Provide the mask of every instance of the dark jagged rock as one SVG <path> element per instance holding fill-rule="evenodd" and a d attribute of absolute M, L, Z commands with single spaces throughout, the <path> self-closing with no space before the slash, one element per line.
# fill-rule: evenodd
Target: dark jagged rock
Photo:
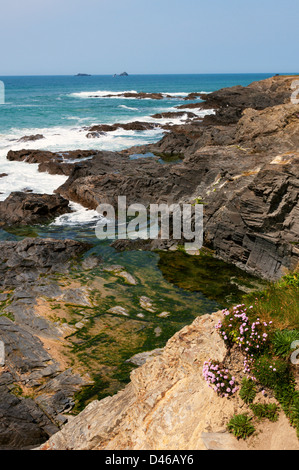
<path fill-rule="evenodd" d="M 194 100 L 200 98 L 202 95 L 202 93 L 194 92 L 190 93 L 183 99 L 186 100 Z"/>
<path fill-rule="evenodd" d="M 125 98 L 142 99 L 146 99 L 161 100 L 164 98 L 163 94 L 159 93 L 148 93 L 142 92 L 138 93 L 124 92 L 124 93 L 117 95 Z M 115 96 L 115 95 L 112 94 L 108 94 L 103 97 L 108 98 Z"/>
<path fill-rule="evenodd" d="M 78 256 L 90 247 L 88 244 L 68 239 L 64 240 L 31 238 L 27 238 L 19 242 L 11 241 L 1 242 L 0 261 L 0 287 L 2 288 L 14 286 L 15 287 L 26 281 L 34 282 L 41 273 L 54 272 L 66 272 L 72 259 Z"/>
<path fill-rule="evenodd" d="M 229 124 L 238 122 L 242 115 L 243 110 L 249 108 L 258 110 L 262 110 L 266 108 L 288 103 L 290 100 L 292 91 L 291 87 L 294 77 L 282 76 L 277 77 L 272 77 L 263 81 L 255 82 L 246 87 L 236 86 L 229 88 L 224 88 L 208 94 L 204 93 L 198 95 L 205 102 L 179 106 L 178 109 L 187 107 L 191 108 L 210 109 L 215 109 L 216 111 L 213 121 L 214 124 Z"/>
<path fill-rule="evenodd" d="M 0 450 L 25 449 L 30 449 L 39 445 L 56 432 L 60 429 L 53 424 L 47 416 L 33 400 L 29 398 L 22 400 L 13 394 L 9 392 L 9 388 L 5 385 L 0 385 L 1 400 L 0 405 L 0 414 L 1 418 L 0 433 Z"/>
<path fill-rule="evenodd" d="M 160 119 L 164 118 L 169 119 L 173 119 L 180 118 L 186 115 L 189 118 L 197 118 L 198 116 L 194 113 L 189 112 L 185 111 L 186 112 L 183 111 L 179 112 L 170 112 L 158 113 L 154 115 L 150 116 L 155 119 Z"/>
<path fill-rule="evenodd" d="M 29 163 L 41 163 L 47 161 L 48 161 L 53 158 L 53 153 L 48 151 L 35 150 L 21 149 L 23 150 L 18 150 L 16 151 L 10 150 L 7 155 L 7 159 L 10 161 L 23 161 Z"/>
<path fill-rule="evenodd" d="M 177 99 L 177 96 L 170 95 L 157 92 L 156 93 L 140 92 L 137 93 L 133 92 L 124 92 L 122 93 L 117 93 L 117 96 L 126 98 L 135 99 L 145 99 L 162 100 L 166 98 L 169 99 Z M 111 92 L 112 93 L 107 93 L 107 95 L 100 95 L 102 96 L 96 95 L 90 95 L 90 98 L 111 98 L 115 97 L 115 93 Z"/>
<path fill-rule="evenodd" d="M 157 143 L 128 149 L 121 153 L 127 158 L 133 154 L 177 155 L 184 158 L 182 162 L 171 166 L 159 164 L 156 159 L 127 160 L 122 167 L 116 156 L 114 171 L 108 165 L 100 171 L 90 161 L 83 167 L 74 169 L 69 179 L 58 191 L 63 196 L 81 203 L 87 207 L 94 208 L 102 202 L 117 203 L 117 195 L 126 195 L 128 203 L 139 202 L 146 204 L 164 202 L 170 203 L 184 201 L 194 202 L 200 197 L 205 203 L 205 243 L 211 247 L 218 256 L 260 276 L 276 279 L 282 275 L 284 270 L 294 268 L 298 262 L 298 226 L 296 221 L 298 209 L 298 188 L 295 183 L 298 179 L 299 115 L 299 104 L 277 104 L 290 98 L 292 78 L 276 77 L 244 88 L 244 98 L 241 89 L 221 91 L 219 101 L 219 112 L 224 110 L 227 118 L 223 124 L 213 122 L 213 116 L 209 116 L 201 122 L 195 121 L 189 124 L 176 126 Z M 232 119 L 227 104 L 230 96 L 235 106 L 233 110 L 249 105 L 259 109 L 244 109 L 239 120 Z M 160 247 L 167 248 L 167 243 L 163 242 Z M 271 192 L 276 202 L 273 206 Z"/>
<path fill-rule="evenodd" d="M 19 139 L 18 142 L 24 142 L 35 141 L 39 140 L 44 139 L 44 136 L 40 134 L 36 134 L 36 135 L 25 136 Z"/>
<path fill-rule="evenodd" d="M 72 170 L 73 164 L 77 161 L 83 160 L 87 158 L 91 158 L 96 152 L 92 150 L 79 150 L 64 152 L 53 152 L 41 150 L 23 149 L 15 151 L 12 150 L 8 152 L 7 157 L 8 161 L 23 161 L 27 163 L 35 163 L 39 164 L 38 170 L 42 172 L 47 172 L 50 174 L 65 175 L 69 175 Z"/>
<path fill-rule="evenodd" d="M 128 131 L 129 130 L 137 131 L 141 131 L 153 129 L 158 125 L 154 123 L 145 122 L 133 121 L 135 122 L 125 123 L 116 123 L 111 125 L 105 124 L 91 126 L 91 127 L 87 128 L 87 130 L 91 133 L 97 132 L 100 135 L 107 132 L 112 132 L 116 130 L 121 129 Z"/>
<path fill-rule="evenodd" d="M 98 138 L 104 135 L 106 135 L 106 132 L 100 131 L 93 131 L 86 134 L 87 139 L 88 138 Z"/>
<path fill-rule="evenodd" d="M 81 386 L 87 384 L 77 375 L 72 373 L 71 368 L 61 373 L 61 367 L 45 350 L 43 345 L 36 333 L 46 336 L 49 330 L 51 331 L 51 325 L 44 322 L 42 331 L 31 330 L 23 320 L 16 317 L 14 322 L 5 317 L 0 317 L 0 336 L 5 345 L 5 367 L 0 369 L 0 392 L 1 396 L 0 407 L 1 424 L 0 429 L 0 449 L 22 449 L 36 447 L 59 430 L 60 414 L 72 408 L 74 394 Z M 17 384 L 34 389 L 39 396 L 35 399 L 15 395 L 14 390 Z"/>
<path fill-rule="evenodd" d="M 297 77 L 285 77 L 281 76 L 254 83 L 247 87 L 235 87 L 218 91 L 201 97 L 206 102 L 197 104 L 203 107 L 216 109 L 215 115 L 207 116 L 201 121 L 195 120 L 188 124 L 175 126 L 157 143 L 128 149 L 122 152 L 99 152 L 90 159 L 74 165 L 66 182 L 56 192 L 67 199 L 78 202 L 86 207 L 94 209 L 102 202 L 116 204 L 118 195 L 127 196 L 127 203 L 154 203 L 193 202 L 201 198 L 205 203 L 205 241 L 219 256 L 261 276 L 275 278 L 281 276 L 283 270 L 293 267 L 298 260 L 298 228 L 296 224 L 296 213 L 298 204 L 296 183 L 298 161 L 299 131 L 299 105 L 290 104 L 292 90 L 291 83 Z M 181 157 L 182 162 L 171 165 L 161 165 L 157 158 L 130 159 L 130 155 L 147 154 Z M 270 195 L 272 186 L 283 199 L 284 203 L 274 208 Z M 104 127 L 95 127 L 91 132 L 104 131 Z M 255 201 L 251 206 L 248 202 L 248 197 Z M 268 190 L 266 194 L 262 190 L 263 185 Z M 167 242 L 160 245 L 167 248 Z M 262 231 L 256 229 L 260 224 Z"/>
<path fill-rule="evenodd" d="M 20 192 L 12 192 L 5 200 L 0 202 L 0 226 L 18 226 L 43 224 L 51 221 L 58 216 L 70 212 L 69 201 L 58 195 L 37 194 Z"/>
<path fill-rule="evenodd" d="M 62 331 L 51 321 L 35 313 L 36 299 L 42 296 L 54 298 L 62 294 L 61 287 L 52 280 L 48 280 L 45 276 L 50 273 L 67 272 L 72 261 L 90 247 L 86 244 L 70 240 L 40 239 L 25 239 L 19 242 L 2 242 L 0 253 L 0 290 L 9 290 L 13 289 L 13 293 L 2 295 L 1 302 L 9 300 L 3 312 L 6 316 L 0 316 L 0 337 L 5 346 L 4 366 L 0 366 L 0 414 L 1 418 L 0 431 L 0 449 L 23 449 L 36 447 L 59 430 L 60 423 L 67 420 L 62 414 L 72 409 L 74 393 L 88 383 L 70 369 L 66 369 L 47 351 L 43 343 L 45 339 L 60 342 L 62 338 Z M 26 397 L 24 390 L 31 390 L 32 398 Z"/>

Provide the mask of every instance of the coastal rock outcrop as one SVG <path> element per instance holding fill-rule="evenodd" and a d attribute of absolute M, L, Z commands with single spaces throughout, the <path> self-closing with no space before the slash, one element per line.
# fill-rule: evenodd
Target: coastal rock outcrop
<path fill-rule="evenodd" d="M 26 238 L 18 242 L 12 241 L 1 242 L 0 263 L 0 288 L 7 288 L 16 287 L 25 282 L 34 283 L 39 275 L 51 272 L 67 272 L 72 260 L 77 257 L 91 247 L 86 243 L 68 239 L 63 240 L 46 238 L 45 239 L 37 238 Z"/>
<path fill-rule="evenodd" d="M 48 223 L 58 216 L 70 212 L 69 201 L 58 195 L 53 195 L 17 192 L 12 192 L 4 201 L 0 201 L 0 227 L 7 226 L 17 226 L 41 224 Z"/>
<path fill-rule="evenodd" d="M 42 150 L 23 149 L 21 150 L 10 150 L 7 155 L 7 159 L 10 161 L 23 161 L 27 163 L 38 164 L 39 171 L 43 172 L 47 172 L 50 174 L 69 175 L 75 162 L 90 158 L 97 152 L 90 150 L 78 150 L 66 152 L 53 152 Z"/>
<path fill-rule="evenodd" d="M 40 447 L 41 450 L 194 450 L 204 450 L 213 446 L 212 441 L 217 441 L 217 446 L 230 450 L 254 448 L 275 449 L 299 449 L 296 433 L 283 417 L 266 435 L 260 434 L 247 443 L 240 443 L 226 432 L 226 424 L 239 408 L 242 402 L 238 395 L 229 400 L 221 398 L 210 388 L 203 378 L 202 369 L 204 362 L 212 358 L 222 362 L 228 354 L 225 344 L 216 331 L 215 326 L 221 315 L 221 311 L 215 314 L 198 317 L 191 325 L 184 328 L 173 336 L 158 355 L 149 357 L 146 363 L 131 373 L 131 381 L 124 390 L 114 396 L 90 403 L 83 411 Z"/>
<path fill-rule="evenodd" d="M 1 418 L 0 433 L 0 449 L 22 449 L 35 447 L 57 431 L 66 418 L 61 414 L 72 409 L 74 393 L 87 383 L 82 377 L 60 363 L 45 346 L 46 341 L 61 343 L 64 331 L 52 322 L 36 313 L 36 298 L 44 295 L 54 297 L 62 294 L 59 286 L 52 281 L 47 281 L 45 277 L 49 273 L 67 272 L 72 261 L 88 248 L 86 244 L 70 240 L 38 239 L 25 239 L 19 242 L 10 241 L 1 243 L 0 260 L 0 283 L 1 293 L 0 338 L 4 345 L 4 356 L 0 368 L 0 392 L 1 396 L 0 411 Z"/>
<path fill-rule="evenodd" d="M 22 142 L 36 141 L 39 140 L 44 139 L 44 136 L 40 134 L 34 134 L 36 135 L 25 136 L 19 139 L 19 140 L 17 141 Z"/>
<path fill-rule="evenodd" d="M 275 76 L 262 81 L 254 82 L 246 87 L 240 86 L 236 86 L 228 88 L 224 88 L 210 93 L 200 93 L 199 96 L 204 102 L 200 102 L 178 106 L 178 109 L 183 108 L 216 109 L 216 114 L 208 119 L 215 124 L 227 124 L 236 123 L 242 116 L 242 112 L 246 109 L 250 108 L 260 110 L 271 107 L 290 102 L 292 90 L 291 85 L 295 78 L 294 76 Z"/>
<path fill-rule="evenodd" d="M 36 162 L 47 167 L 54 164 L 69 176 L 66 182 L 55 191 L 66 199 L 74 201 L 94 210 L 101 202 L 115 204 L 119 195 L 126 196 L 128 204 L 141 203 L 147 206 L 151 203 L 202 203 L 204 207 L 204 242 L 219 257 L 257 275 L 270 279 L 277 279 L 288 270 L 295 268 L 299 262 L 298 201 L 299 105 L 291 103 L 292 83 L 296 77 L 279 76 L 253 83 L 247 87 L 234 87 L 199 96 L 205 101 L 193 103 L 205 109 L 215 108 L 215 114 L 181 125 L 173 125 L 159 142 L 130 148 L 120 152 L 80 152 L 81 160 L 69 151 L 68 161 L 64 155 L 35 151 L 9 152 L 8 158 Z M 160 245 L 154 242 L 151 247 L 166 249 L 170 246 L 164 240 Z M 94 126 L 89 132 L 102 132 L 106 128 L 102 126 Z M 128 123 L 131 128 L 141 129 L 144 123 Z M 162 164 L 160 158 L 174 160 L 171 164 Z M 121 249 L 123 244 L 119 241 L 113 245 Z M 149 243 L 144 243 L 145 250 L 149 248 Z M 125 241 L 126 248 L 130 245 Z"/>
<path fill-rule="evenodd" d="M 114 153 L 115 167 L 103 166 L 103 155 L 74 168 L 68 180 L 56 191 L 65 198 L 79 202 L 85 206 L 93 209 L 103 202 L 117 204 L 117 195 L 127 196 L 128 203 L 139 202 L 143 204 L 185 202 L 196 203 L 199 199 L 204 205 L 204 234 L 205 244 L 214 250 L 216 255 L 254 274 L 276 280 L 288 269 L 294 269 L 299 261 L 297 244 L 299 240 L 298 219 L 298 165 L 299 105 L 286 104 L 259 110 L 246 110 L 237 124 L 222 126 L 189 125 L 178 126 L 158 143 L 130 149 L 123 152 L 123 159 Z M 172 155 L 176 152 L 184 159 L 179 163 L 164 165 L 152 157 L 129 160 L 130 155 L 149 154 Z M 167 248 L 165 241 L 160 247 Z"/>

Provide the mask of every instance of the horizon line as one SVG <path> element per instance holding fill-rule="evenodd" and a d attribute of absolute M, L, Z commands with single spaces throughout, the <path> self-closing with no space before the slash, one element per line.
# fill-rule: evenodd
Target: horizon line
<path fill-rule="evenodd" d="M 150 76 L 173 75 L 274 75 L 298 75 L 299 72 L 237 72 L 221 72 L 187 73 L 183 73 L 132 73 L 127 76 L 144 76 L 142 75 Z M 80 76 L 78 73 L 74 74 L 20 74 L 14 75 L 8 74 L 0 75 L 0 77 L 74 77 L 83 78 L 101 76 L 113 77 L 115 78 L 121 76 L 118 74 L 114 77 L 115 74 L 111 73 L 112 74 L 89 74 L 81 72 L 83 75 Z M 120 77 L 123 78 L 128 78 L 126 77 Z"/>

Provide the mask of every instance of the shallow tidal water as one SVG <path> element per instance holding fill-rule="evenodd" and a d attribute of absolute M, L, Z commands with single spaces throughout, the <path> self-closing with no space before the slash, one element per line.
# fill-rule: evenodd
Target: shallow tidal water
<path fill-rule="evenodd" d="M 261 288 L 265 283 L 218 259 L 205 250 L 198 256 L 191 256 L 181 251 L 171 252 L 128 251 L 118 252 L 106 242 L 100 241 L 95 237 L 93 225 L 77 227 L 48 225 L 41 227 L 27 227 L 0 232 L 0 239 L 19 240 L 27 236 L 35 237 L 70 238 L 90 242 L 91 248 L 83 257 L 96 256 L 100 260 L 98 265 L 88 270 L 83 269 L 75 263 L 70 275 L 58 274 L 56 279 L 66 286 L 74 284 L 88 290 L 92 305 L 88 307 L 71 303 L 63 306 L 57 299 L 51 299 L 52 320 L 59 323 L 64 322 L 73 327 L 81 322 L 82 326 L 68 337 L 69 345 L 67 354 L 76 369 L 89 374 L 93 382 L 76 395 L 74 413 L 81 411 L 92 399 L 99 399 L 115 393 L 129 381 L 130 373 L 136 366 L 128 361 L 134 354 L 164 347 L 168 339 L 198 316 L 211 313 L 240 302 L 247 292 Z M 120 266 L 135 279 L 137 285 L 131 285 L 112 271 L 106 271 L 102 268 L 116 266 Z M 150 299 L 150 308 L 143 307 L 140 299 L 145 298 Z M 125 315 L 109 311 L 115 307 L 124 309 Z"/>

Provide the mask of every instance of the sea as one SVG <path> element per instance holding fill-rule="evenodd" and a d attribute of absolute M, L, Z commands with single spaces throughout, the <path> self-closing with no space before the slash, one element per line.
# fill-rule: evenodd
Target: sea
<path fill-rule="evenodd" d="M 155 142 L 162 138 L 164 130 L 158 125 L 167 122 L 174 124 L 182 123 L 186 120 L 187 114 L 179 119 L 160 119 L 155 121 L 151 116 L 157 113 L 172 111 L 177 111 L 176 106 L 191 102 L 183 99 L 190 92 L 203 92 L 208 93 L 226 87 L 237 85 L 245 86 L 255 81 L 267 78 L 274 74 L 226 74 L 200 75 L 189 75 L 143 75 L 115 76 L 111 75 L 79 76 L 0 76 L 5 88 L 5 103 L 0 105 L 0 174 L 8 175 L 0 178 L 0 200 L 4 200 L 11 192 L 28 190 L 38 193 L 52 194 L 54 190 L 66 181 L 67 177 L 38 172 L 38 165 L 21 162 L 11 162 L 5 159 L 9 150 L 32 149 L 41 149 L 58 152 L 80 149 L 111 150 L 120 150 L 136 145 Z M 156 122 L 157 128 L 145 131 L 127 131 L 120 129 L 97 138 L 86 138 L 86 127 L 98 124 L 128 123 L 135 121 Z M 88 211 L 77 204 L 73 204 L 74 213 L 59 218 L 53 223 L 68 225 L 89 223 L 97 218 L 95 211 Z M 157 92 L 166 95 L 162 100 L 126 98 L 120 95 L 125 92 L 137 93 L 142 92 L 150 93 Z M 23 137 L 41 133 L 45 138 L 32 142 L 18 142 Z M 195 111 L 200 117 L 213 110 Z"/>

